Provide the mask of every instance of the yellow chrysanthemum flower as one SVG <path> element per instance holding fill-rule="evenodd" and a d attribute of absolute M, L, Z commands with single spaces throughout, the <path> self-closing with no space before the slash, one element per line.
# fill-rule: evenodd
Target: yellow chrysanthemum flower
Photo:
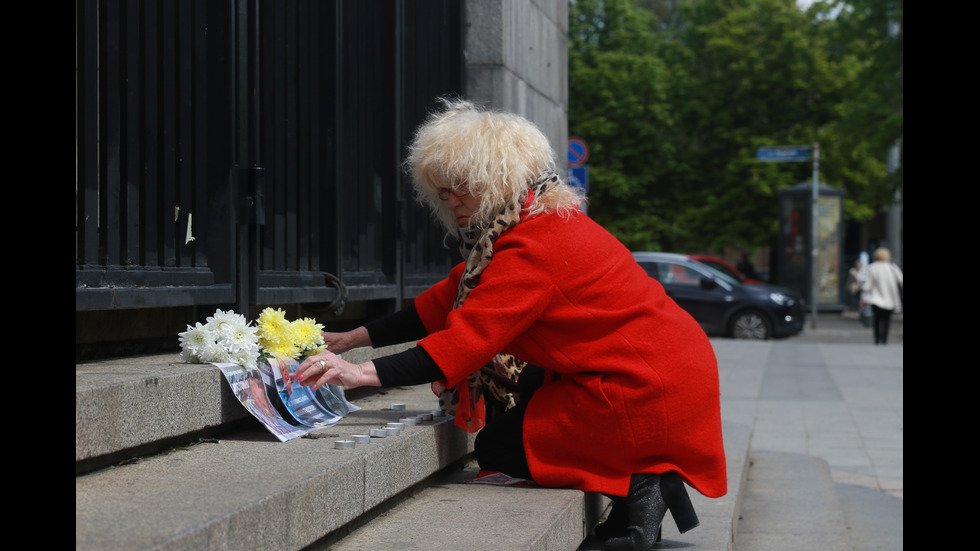
<path fill-rule="evenodd" d="M 268 347 L 263 347 L 266 352 L 274 355 L 294 358 L 298 356 L 301 351 L 298 347 L 287 341 L 273 344 Z"/>
<path fill-rule="evenodd" d="M 292 332 L 291 336 L 295 344 L 303 350 L 315 348 L 323 344 L 322 331 L 324 326 L 316 323 L 312 318 L 304 318 L 293 321 L 291 325 Z"/>
<path fill-rule="evenodd" d="M 290 357 L 298 359 L 325 350 L 322 334 L 323 326 L 310 318 L 303 318 L 291 322 L 286 319 L 285 314 L 282 309 L 264 308 L 256 322 L 257 328 L 258 342 L 265 353 Z"/>
<path fill-rule="evenodd" d="M 285 319 L 285 312 L 280 309 L 265 308 L 260 314 L 257 322 L 259 341 L 260 346 L 267 351 L 271 351 L 273 348 L 289 344 L 288 333 L 291 324 Z"/>

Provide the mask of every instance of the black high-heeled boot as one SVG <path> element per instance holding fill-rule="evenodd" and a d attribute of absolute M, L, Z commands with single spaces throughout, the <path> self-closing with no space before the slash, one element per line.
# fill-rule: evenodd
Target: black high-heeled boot
<path fill-rule="evenodd" d="M 676 472 L 672 471 L 661 475 L 660 485 L 664 500 L 680 533 L 684 533 L 698 526 L 699 520 L 691 502 L 684 483 Z"/>
<path fill-rule="evenodd" d="M 603 548 L 607 551 L 629 551 L 634 550 L 645 551 L 653 547 L 661 539 L 661 523 L 669 508 L 680 532 L 683 533 L 697 526 L 699 522 L 682 481 L 677 473 L 671 472 L 663 475 L 649 474 L 636 474 L 631 477 L 629 492 L 625 499 L 629 521 L 625 536 L 609 538 Z"/>

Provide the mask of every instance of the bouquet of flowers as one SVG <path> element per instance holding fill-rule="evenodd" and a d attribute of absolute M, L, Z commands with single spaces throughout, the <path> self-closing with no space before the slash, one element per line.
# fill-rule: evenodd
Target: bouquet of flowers
<path fill-rule="evenodd" d="M 343 387 L 335 385 L 324 385 L 317 390 L 292 384 L 292 374 L 304 357 L 326 350 L 322 335 L 323 326 L 308 318 L 289 321 L 282 310 L 265 308 L 254 325 L 235 312 L 218 310 L 203 324 L 189 325 L 179 336 L 184 361 L 195 363 L 214 363 L 220 368 L 238 400 L 282 442 L 314 430 L 335 424 L 350 412 L 360 409 L 346 400 Z"/>
<path fill-rule="evenodd" d="M 289 322 L 281 309 L 266 308 L 261 312 L 256 325 L 252 325 L 240 314 L 230 311 L 216 310 L 213 316 L 208 317 L 205 324 L 188 325 L 186 331 L 178 334 L 184 361 L 195 363 L 232 363 L 255 368 L 260 357 L 283 356 L 298 359 L 317 353 L 325 349 L 322 334 L 323 326 L 308 317 Z"/>
<path fill-rule="evenodd" d="M 258 329 L 247 322 L 243 316 L 232 311 L 225 312 L 219 309 L 203 325 L 199 322 L 194 326 L 188 325 L 186 331 L 178 334 L 182 350 L 182 360 L 193 363 L 233 363 L 255 368 L 261 352 L 257 333 Z"/>
<path fill-rule="evenodd" d="M 284 311 L 278 309 L 266 308 L 261 312 L 257 322 L 257 333 L 259 347 L 268 355 L 276 355 L 299 359 L 321 352 L 326 348 L 322 337 L 323 325 L 310 318 L 304 318 L 291 321 L 286 320 Z"/>

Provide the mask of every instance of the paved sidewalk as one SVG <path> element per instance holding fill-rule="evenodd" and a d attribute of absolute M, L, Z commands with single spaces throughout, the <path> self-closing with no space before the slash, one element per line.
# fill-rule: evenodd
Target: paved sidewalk
<path fill-rule="evenodd" d="M 818 315 L 816 326 L 812 323 L 809 314 L 802 333 L 787 340 L 789 342 L 817 342 L 835 344 L 851 343 L 856 344 L 873 344 L 873 332 L 871 328 L 861 325 L 856 312 L 847 311 L 840 313 L 823 313 Z M 888 343 L 901 345 L 904 339 L 903 314 L 898 314 L 893 317 L 888 336 Z"/>
<path fill-rule="evenodd" d="M 901 324 L 893 324 L 894 341 L 881 347 L 871 343 L 870 329 L 862 328 L 857 320 L 818 319 L 817 331 L 789 339 L 758 342 L 717 339 L 712 340 L 719 361 L 723 419 L 753 426 L 752 449 L 813 455 L 829 462 L 835 481 L 872 488 L 902 499 L 903 494 L 903 345 L 900 338 Z M 836 335 L 847 328 L 847 322 L 854 326 L 846 334 Z M 865 335 L 867 344 L 858 344 Z M 824 337 L 815 334 L 823 329 Z"/>
<path fill-rule="evenodd" d="M 855 550 L 901 549 L 903 538 L 903 329 L 900 317 L 892 325 L 888 345 L 874 346 L 871 330 L 860 325 L 856 319 L 836 315 L 819 317 L 816 330 L 808 323 L 806 333 L 788 339 L 765 341 L 737 341 L 729 339 L 711 339 L 719 362 L 723 420 L 752 426 L 751 453 L 765 455 L 774 452 L 820 457 L 829 464 Z"/>

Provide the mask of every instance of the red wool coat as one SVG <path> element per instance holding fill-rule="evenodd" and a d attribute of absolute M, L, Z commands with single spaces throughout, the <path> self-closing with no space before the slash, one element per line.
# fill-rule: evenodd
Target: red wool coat
<path fill-rule="evenodd" d="M 461 308 L 451 309 L 464 264 L 456 265 L 449 277 L 418 296 L 414 304 L 429 334 L 419 342 L 444 373 L 446 386 L 455 386 L 502 350 L 546 370 L 546 381 L 529 402 L 524 423 L 524 445 L 533 479 L 542 485 L 626 495 L 632 473 L 662 473 L 675 469 L 689 485 L 708 497 L 720 497 L 728 491 L 721 425 L 718 369 L 710 342 L 697 323 L 668 297 L 658 282 L 648 276 L 619 241 L 581 212 L 567 218 L 550 214 L 529 217 L 497 239 L 493 258 Z"/>

